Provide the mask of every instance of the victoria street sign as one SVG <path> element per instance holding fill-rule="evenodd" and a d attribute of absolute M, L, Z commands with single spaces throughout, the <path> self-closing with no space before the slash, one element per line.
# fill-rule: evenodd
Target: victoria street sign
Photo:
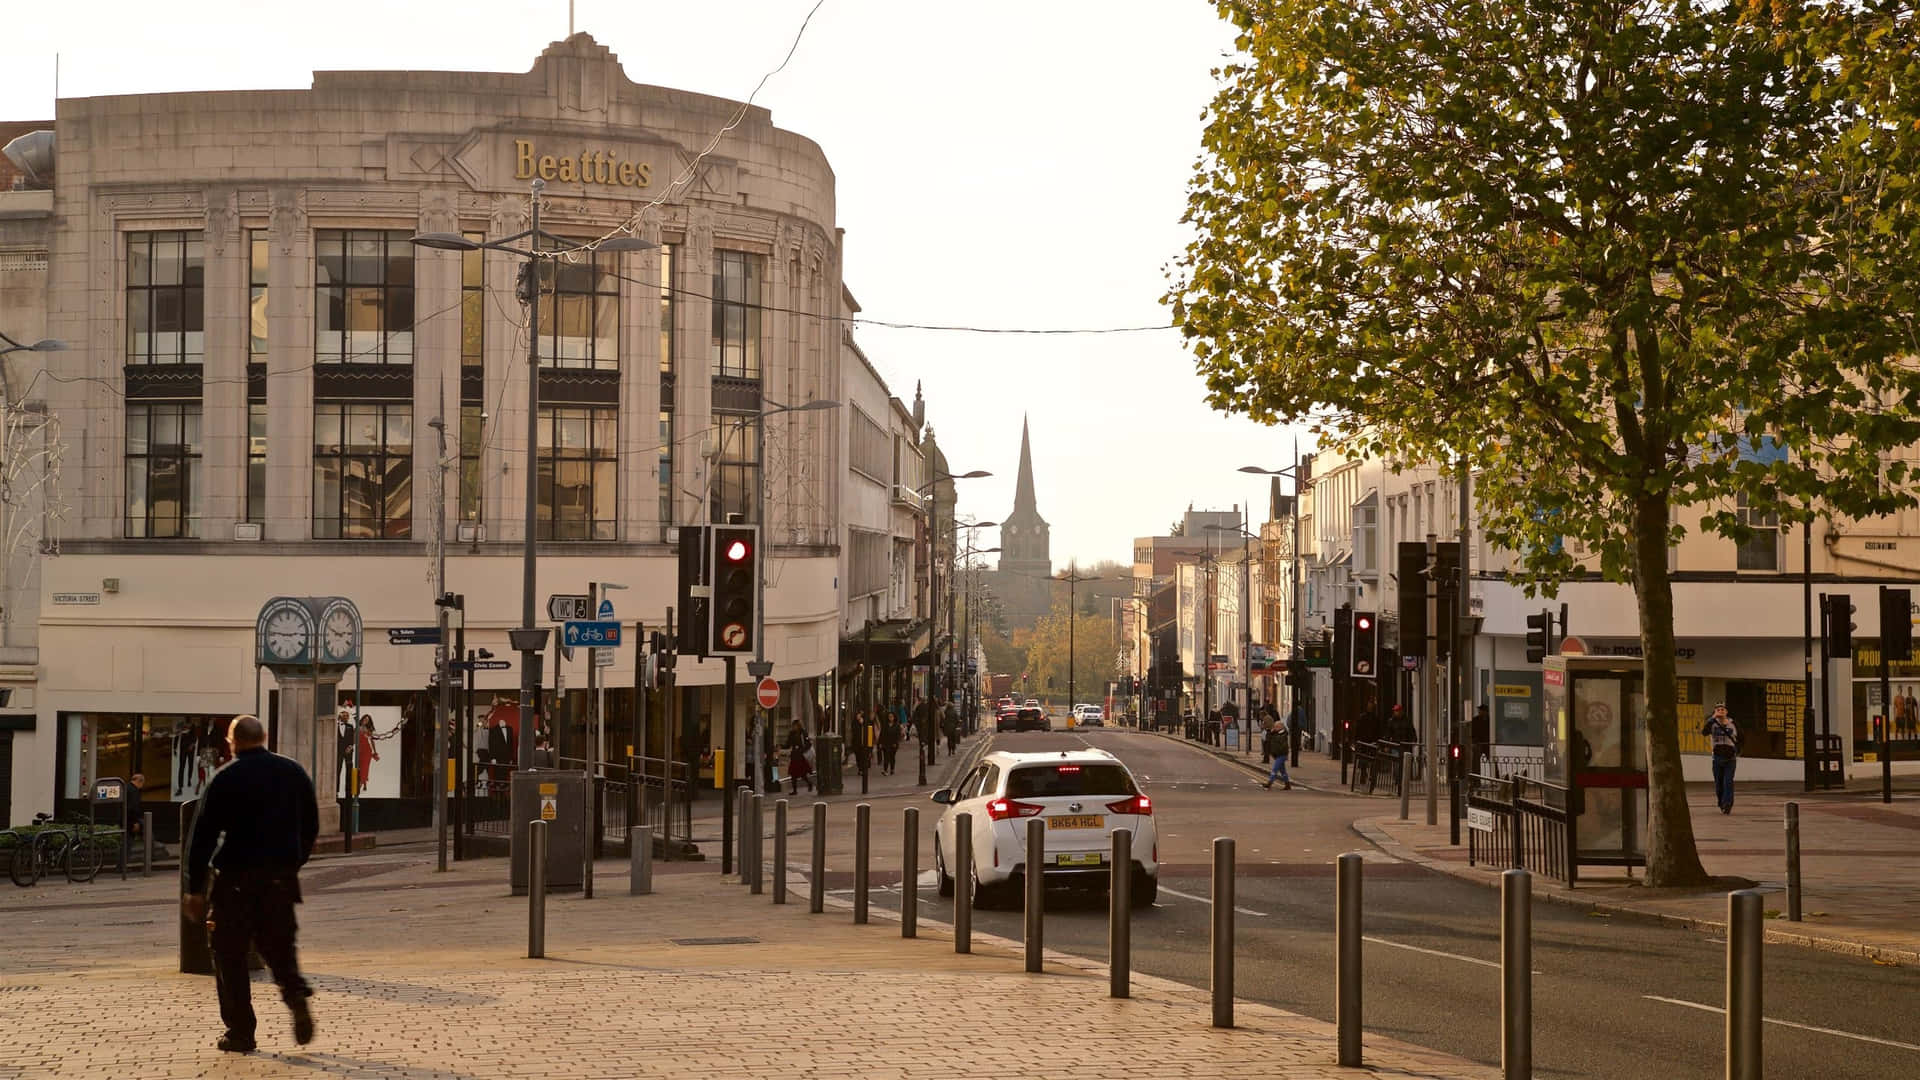
<path fill-rule="evenodd" d="M 563 623 L 563 644 L 569 647 L 616 647 L 622 644 L 622 623 L 615 621 L 570 620 Z"/>
<path fill-rule="evenodd" d="M 572 620 L 590 620 L 594 614 L 590 600 L 587 596 L 580 594 L 551 594 L 548 599 L 547 609 L 550 620 L 558 622 L 564 622 Z"/>
<path fill-rule="evenodd" d="M 421 627 L 390 627 L 387 631 L 390 645 L 439 645 L 442 638 L 438 626 L 423 626 Z"/>

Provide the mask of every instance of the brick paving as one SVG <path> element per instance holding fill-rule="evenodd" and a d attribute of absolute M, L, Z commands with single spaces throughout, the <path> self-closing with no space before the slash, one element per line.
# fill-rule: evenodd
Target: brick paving
<path fill-rule="evenodd" d="M 511 1077 L 758 1076 L 892 1080 L 990 1074 L 1064 1080 L 1132 1075 L 1318 1078 L 1363 1075 L 1491 1079 L 1495 1070 L 1369 1035 L 1366 1069 L 1337 1069 L 1331 1025 L 1267 1007 L 1239 1002 L 1234 1030 L 1212 1029 L 1206 992 L 1135 974 L 1133 999 L 1110 1000 L 1102 964 L 1052 953 L 1045 974 L 1024 973 L 1018 944 L 976 934 L 974 955 L 956 956 L 944 928 L 923 918 L 920 939 L 902 940 L 896 922 L 855 926 L 841 903 L 812 916 L 801 901 L 778 907 L 721 878 L 710 864 L 662 864 L 652 897 L 626 895 L 624 865 L 601 863 L 598 899 L 556 896 L 548 904 L 547 960 L 525 960 L 526 901 L 506 896 L 502 861 L 466 862 L 441 875 L 419 854 L 372 854 L 317 861 L 301 913 L 303 964 L 316 986 L 317 1040 L 296 1048 L 270 983 L 255 982 L 261 1052 L 237 1057 L 213 1049 L 218 1023 L 211 978 L 176 974 L 176 879 L 167 875 L 82 887 L 45 885 L 1 895 L 0 1024 L 9 1032 L 0 1077 L 211 1076 L 236 1078 L 327 1075 L 415 1078 Z M 750 943 L 695 945 L 676 940 L 746 936 Z"/>

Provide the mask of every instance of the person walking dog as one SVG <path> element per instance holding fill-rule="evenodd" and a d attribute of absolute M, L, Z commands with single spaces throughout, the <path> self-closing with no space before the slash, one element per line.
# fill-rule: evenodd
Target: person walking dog
<path fill-rule="evenodd" d="M 226 1029 L 216 1044 L 223 1051 L 245 1053 L 255 1050 L 256 1017 L 251 1002 L 248 967 L 250 945 L 264 958 L 292 1015 L 294 1040 L 303 1046 L 313 1039 L 315 1027 L 308 1000 L 313 991 L 297 967 L 295 905 L 301 901 L 298 873 L 310 856 L 318 833 L 317 803 L 312 779 L 296 761 L 267 751 L 264 725 L 255 715 L 236 716 L 227 731 L 233 759 L 213 776 L 202 795 L 187 850 L 188 885 L 181 904 L 188 919 L 205 922 L 214 959 L 220 1013 Z"/>

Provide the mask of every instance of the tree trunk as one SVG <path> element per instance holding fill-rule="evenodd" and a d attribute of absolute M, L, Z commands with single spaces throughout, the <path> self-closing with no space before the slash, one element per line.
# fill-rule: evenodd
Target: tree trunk
<path fill-rule="evenodd" d="M 1698 857 L 1686 795 L 1677 725 L 1677 680 L 1671 580 L 1669 575 L 1667 536 L 1670 520 L 1670 505 L 1664 495 L 1642 493 L 1634 501 L 1636 595 L 1644 656 L 1646 716 L 1646 755 L 1649 771 L 1649 821 L 1647 876 L 1649 885 L 1659 887 L 1706 885 L 1710 881 Z"/>

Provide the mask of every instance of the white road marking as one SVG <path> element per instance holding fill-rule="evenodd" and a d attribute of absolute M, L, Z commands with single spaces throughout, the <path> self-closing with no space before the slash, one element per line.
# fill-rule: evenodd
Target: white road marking
<path fill-rule="evenodd" d="M 1170 889 L 1163 885 L 1158 888 L 1159 893 L 1196 901 L 1211 906 L 1211 899 Z M 1268 913 L 1256 911 L 1237 906 L 1233 910 L 1238 913 L 1258 917 L 1266 917 Z"/>
<path fill-rule="evenodd" d="M 1765 1023 L 1912 1051 L 1920 1053 L 1920 1045 L 1907 1043 L 1769 1017 L 1762 1017 Z M 1642 998 L 1723 1015 L 1725 1010 L 1721 1007 L 1679 999 L 1649 994 Z"/>
<path fill-rule="evenodd" d="M 1437 957 L 1453 959 L 1498 970 L 1502 967 L 1499 963 L 1453 953 L 1405 944 L 1373 936 L 1363 936 L 1362 941 L 1405 950 Z M 1539 975 L 1543 973 L 1535 969 L 1532 974 Z"/>

